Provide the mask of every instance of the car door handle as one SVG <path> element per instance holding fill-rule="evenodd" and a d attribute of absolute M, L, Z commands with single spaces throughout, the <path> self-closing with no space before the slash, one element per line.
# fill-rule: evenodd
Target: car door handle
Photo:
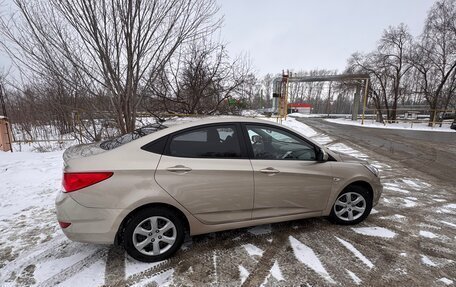
<path fill-rule="evenodd" d="M 275 169 L 271 167 L 267 167 L 269 168 L 262 169 L 259 171 L 266 174 L 273 175 L 279 173 L 280 171 Z"/>
<path fill-rule="evenodd" d="M 192 170 L 191 168 L 181 165 L 177 165 L 172 167 L 167 168 L 167 171 L 174 172 L 188 172 Z"/>

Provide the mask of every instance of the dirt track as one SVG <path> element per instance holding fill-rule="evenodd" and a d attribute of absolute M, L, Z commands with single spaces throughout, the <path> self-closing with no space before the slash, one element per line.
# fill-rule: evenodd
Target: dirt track
<path fill-rule="evenodd" d="M 320 130 L 321 134 L 315 137 L 317 141 L 326 142 L 329 147 L 360 157 L 366 158 L 379 167 L 385 188 L 381 201 L 366 221 L 353 228 L 333 225 L 323 218 L 312 219 L 254 227 L 188 238 L 183 248 L 170 260 L 156 264 L 140 264 L 125 256 L 124 250 L 114 247 L 75 243 L 66 240 L 57 228 L 49 228 L 46 233 L 58 233 L 54 237 L 37 246 L 30 244 L 19 256 L 9 253 L 8 258 L 3 257 L 8 246 L 0 246 L 1 279 L 12 285 L 29 285 L 52 286 L 57 284 L 70 285 L 89 277 L 96 286 L 100 281 L 110 286 L 153 286 L 163 284 L 174 286 L 258 286 L 263 283 L 267 286 L 294 286 L 298 285 L 325 286 L 354 286 L 358 284 L 369 286 L 443 286 L 451 280 L 456 283 L 456 198 L 453 180 L 444 181 L 421 171 L 410 159 L 399 161 L 380 148 L 368 148 L 352 135 L 349 140 L 339 137 L 337 133 Z M 13 218 L 0 226 L 0 232 L 8 231 L 11 237 L 15 234 L 17 219 Z M 39 267 L 54 262 L 54 274 L 40 274 Z M 43 210 L 42 217 L 49 221 L 50 227 L 55 225 L 53 217 Z M 21 233 L 21 237 L 32 236 L 37 230 Z M 71 257 L 71 264 L 58 262 Z M 310 125 L 318 128 L 316 123 L 305 121 Z M 23 218 L 23 224 L 27 224 L 28 218 Z"/>

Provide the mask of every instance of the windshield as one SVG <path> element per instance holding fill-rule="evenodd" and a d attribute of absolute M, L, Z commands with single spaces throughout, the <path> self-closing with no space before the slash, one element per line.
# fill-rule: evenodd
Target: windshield
<path fill-rule="evenodd" d="M 137 129 L 130 133 L 109 140 L 103 141 L 100 145 L 101 148 L 105 150 L 111 150 L 118 147 L 137 139 L 163 129 L 167 128 L 168 127 L 159 123 L 155 123 L 153 124 L 147 125 L 138 129 Z"/>

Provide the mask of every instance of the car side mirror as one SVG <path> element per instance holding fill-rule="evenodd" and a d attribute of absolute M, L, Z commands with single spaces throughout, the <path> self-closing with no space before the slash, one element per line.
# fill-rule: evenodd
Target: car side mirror
<path fill-rule="evenodd" d="M 262 141 L 262 137 L 258 135 L 252 135 L 251 139 L 253 143 L 261 143 Z"/>
<path fill-rule="evenodd" d="M 328 154 L 324 149 L 320 149 L 318 155 L 317 160 L 320 162 L 325 162 L 329 159 L 329 155 Z"/>

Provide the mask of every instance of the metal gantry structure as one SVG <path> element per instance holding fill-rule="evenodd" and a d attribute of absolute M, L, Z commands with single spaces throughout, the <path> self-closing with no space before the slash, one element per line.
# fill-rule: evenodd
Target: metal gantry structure
<path fill-rule="evenodd" d="M 363 87 L 364 93 L 363 98 L 362 121 L 362 125 L 364 125 L 364 119 L 367 102 L 368 92 L 368 87 L 370 78 L 368 74 L 344 74 L 334 75 L 312 76 L 295 76 L 288 71 L 282 71 L 282 77 L 275 78 L 273 82 L 273 97 L 278 98 L 278 103 L 277 120 L 280 122 L 287 117 L 288 101 L 288 86 L 290 83 L 303 82 L 331 82 L 336 81 L 340 82 L 351 81 L 359 81 L 363 82 Z M 353 109 L 352 116 L 352 120 L 356 120 L 358 115 L 360 97 L 361 85 L 358 85 L 356 89 Z"/>

